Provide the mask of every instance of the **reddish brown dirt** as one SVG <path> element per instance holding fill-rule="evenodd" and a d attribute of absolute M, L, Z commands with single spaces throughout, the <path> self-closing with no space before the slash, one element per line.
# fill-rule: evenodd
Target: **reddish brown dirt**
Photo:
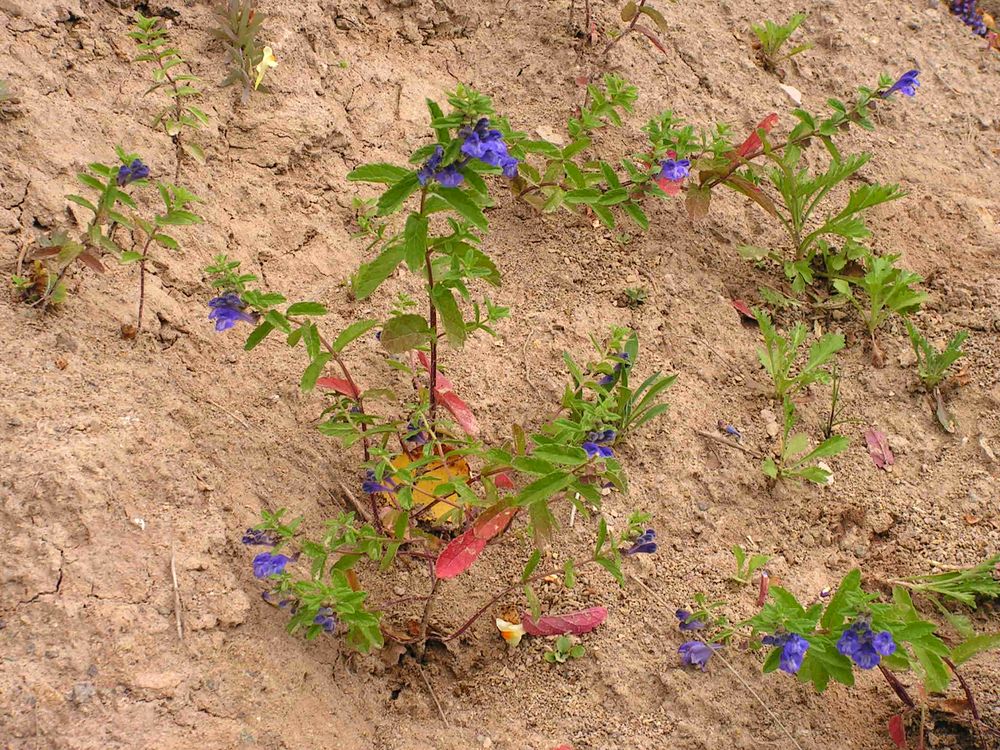
<path fill-rule="evenodd" d="M 888 749 L 884 726 L 898 702 L 874 674 L 820 696 L 785 676 L 758 677 L 758 658 L 733 648 L 726 656 L 748 687 L 717 661 L 706 675 L 679 668 L 674 610 L 700 591 L 730 600 L 733 618 L 752 612 L 756 595 L 728 582 L 734 543 L 773 555 L 772 572 L 805 600 L 859 564 L 870 582 L 930 570 L 932 561 L 968 565 L 1000 550 L 998 464 L 980 448 L 980 439 L 1000 452 L 1000 238 L 998 58 L 935 2 L 818 0 L 767 3 L 771 19 L 808 9 L 803 34 L 818 43 L 785 77 L 814 111 L 886 71 L 923 70 L 920 95 L 883 112 L 877 132 L 846 135 L 846 150 L 874 149 L 864 180 L 899 181 L 910 195 L 873 213 L 876 248 L 902 253 L 906 265 L 925 276 L 931 299 L 918 320 L 939 342 L 959 328 L 972 331 L 962 383 L 947 394 L 960 426 L 953 436 L 939 430 L 917 385 L 905 331 L 895 322 L 880 335 L 888 365 L 874 369 L 854 318 L 838 323 L 853 342 L 841 359 L 853 445 L 834 461 L 835 485 L 768 487 L 754 460 L 695 437 L 721 419 L 737 424 L 755 449 L 769 446 L 760 412 L 769 407 L 755 355 L 756 333 L 740 326 L 729 297 L 752 299 L 773 274 L 738 261 L 735 246 L 778 239 L 758 208 L 721 194 L 709 219 L 692 227 L 679 204 L 659 204 L 647 236 L 594 229 L 563 214 L 541 217 L 504 196 L 493 211 L 487 248 L 505 275 L 498 301 L 514 309 L 496 341 L 478 339 L 445 363 L 493 441 L 509 434 L 509 421 L 538 424 L 563 388 L 562 350 L 585 356 L 588 336 L 620 323 L 638 330 L 644 349 L 639 371 L 678 372 L 670 413 L 623 448 L 632 492 L 609 498 L 604 515 L 618 527 L 633 509 L 649 511 L 663 543 L 660 555 L 630 563 L 627 589 L 590 574 L 572 594 L 546 589 L 545 603 L 610 606 L 610 621 L 586 639 L 587 657 L 558 668 L 543 663 L 541 640 L 508 654 L 487 617 L 451 650 L 433 650 L 423 671 L 449 720 L 446 728 L 413 661 L 351 654 L 330 638 L 305 643 L 284 633 L 284 615 L 261 603 L 239 535 L 266 508 L 287 507 L 314 526 L 342 509 L 341 483 L 357 484 L 357 460 L 312 429 L 321 401 L 297 392 L 301 361 L 274 341 L 246 355 L 238 335 L 216 335 L 206 320 L 204 267 L 214 254 L 227 251 L 279 292 L 328 304 L 332 330 L 372 311 L 383 314 L 412 280 L 398 280 L 367 303 L 350 302 L 344 283 L 364 257 L 364 241 L 352 239 L 351 197 L 366 192 L 343 178 L 364 161 L 400 161 L 425 140 L 425 99 L 464 81 L 489 94 L 518 129 L 558 134 L 581 94 L 573 79 L 599 69 L 601 57 L 568 31 L 566 2 L 435 0 L 261 2 L 280 65 L 271 78 L 274 92 L 242 108 L 213 84 L 224 76 L 224 53 L 210 38 L 210 4 L 176 0 L 171 32 L 204 83 L 208 166 L 184 165 L 183 180 L 204 198 L 205 225 L 181 231 L 185 250 L 153 268 L 147 298 L 148 331 L 129 343 L 117 331 L 135 313 L 136 269 L 72 273 L 66 306 L 48 315 L 4 297 L 0 326 L 0 621 L 0 746 L 7 748 L 328 748 L 546 750 L 567 741 L 579 750 L 793 747 L 749 692 L 756 692 L 808 750 Z M 146 124 L 156 109 L 127 31 L 132 2 L 0 0 L 0 75 L 21 99 L 22 117 L 0 124 L 0 271 L 9 276 L 25 244 L 48 230 L 83 220 L 63 199 L 87 162 L 112 160 L 114 143 L 141 152 L 159 177 L 174 170 L 171 142 Z M 635 147 L 643 118 L 669 107 L 701 125 L 723 120 L 746 132 L 766 113 L 791 109 L 776 80 L 753 65 L 746 28 L 766 10 L 750 0 L 686 1 L 667 7 L 666 55 L 631 37 L 611 53 L 610 66 L 641 88 L 637 112 L 620 134 L 601 135 L 599 147 L 618 154 Z M 474 575 L 448 583 L 435 621 L 451 627 L 521 568 L 529 542 L 516 532 L 484 556 Z M 1000 658 L 988 654 L 966 668 L 985 716 L 1000 723 Z M 898 461 L 890 474 L 875 469 L 860 436 L 870 424 L 887 432 Z M 384 378 L 375 345 L 359 345 L 353 353 L 360 378 Z M 558 554 L 590 544 L 593 520 L 563 530 Z M 636 312 L 615 305 L 625 287 L 645 284 L 653 294 Z M 175 560 L 186 636 L 176 637 L 170 556 Z M 979 630 L 1000 630 L 996 611 L 984 607 L 974 617 Z M 600 27 L 615 23 L 614 3 L 593 3 Z M 816 425 L 825 394 L 803 412 Z M 426 585 L 415 569 L 393 583 Z"/>

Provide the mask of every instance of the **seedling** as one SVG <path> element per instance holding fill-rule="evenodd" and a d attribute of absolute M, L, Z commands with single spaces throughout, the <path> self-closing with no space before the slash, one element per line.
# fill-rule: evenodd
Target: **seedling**
<path fill-rule="evenodd" d="M 152 123 L 153 128 L 161 128 L 175 143 L 177 158 L 175 170 L 175 180 L 179 178 L 182 153 L 186 153 L 203 165 L 205 161 L 205 153 L 201 146 L 185 137 L 185 129 L 193 131 L 208 123 L 208 116 L 191 102 L 201 96 L 200 92 L 192 85 L 200 80 L 197 76 L 180 72 L 180 66 L 186 65 L 178 50 L 173 46 L 166 31 L 160 24 L 160 19 L 137 13 L 135 29 L 128 35 L 137 41 L 141 54 L 134 61 L 154 63 L 153 76 L 153 85 L 146 90 L 146 94 L 163 90 L 172 101 L 158 112 Z"/>
<path fill-rule="evenodd" d="M 959 331 L 949 340 L 944 350 L 939 352 L 919 331 L 910 321 L 905 321 L 911 343 L 917 359 L 917 372 L 926 389 L 933 392 L 948 376 L 948 371 L 956 361 L 964 355 L 961 347 L 969 335 L 967 331 Z"/>
<path fill-rule="evenodd" d="M 828 383 L 831 379 L 831 372 L 824 367 L 845 344 L 844 335 L 828 333 L 813 342 L 809 350 L 807 360 L 792 374 L 801 349 L 809 334 L 803 322 L 796 323 L 786 336 L 782 336 L 775 328 L 769 315 L 764 310 L 755 308 L 753 312 L 759 324 L 765 347 L 757 349 L 758 358 L 773 381 L 775 397 L 780 400 L 814 383 Z"/>
<path fill-rule="evenodd" d="M 828 279 L 833 278 L 861 254 L 856 242 L 872 235 L 864 221 L 864 215 L 871 208 L 882 203 L 900 198 L 904 195 L 898 185 L 865 185 L 852 191 L 845 205 L 834 213 L 827 213 L 821 222 L 815 219 L 832 189 L 859 171 L 871 158 L 870 153 L 842 158 L 834 151 L 835 157 L 825 172 L 815 175 L 799 165 L 803 150 L 797 146 L 787 146 L 780 155 L 765 146 L 765 150 L 774 166 L 764 174 L 780 195 L 781 200 L 771 204 L 772 212 L 785 230 L 792 253 L 792 260 L 784 253 L 752 246 L 740 247 L 743 258 L 755 260 L 770 259 L 781 263 L 794 291 L 800 293 L 812 284 L 817 274 Z M 839 248 L 828 240 L 840 242 Z"/>
<path fill-rule="evenodd" d="M 796 422 L 796 410 L 791 400 L 785 396 L 783 403 L 783 427 L 777 460 L 768 455 L 762 462 L 762 472 L 772 480 L 805 480 L 819 484 L 831 484 L 833 476 L 831 470 L 820 460 L 843 452 L 849 446 L 849 440 L 846 436 L 835 435 L 822 441 L 819 445 L 811 449 L 808 436 L 803 433 L 792 433 Z"/>
<path fill-rule="evenodd" d="M 606 57 L 613 47 L 629 34 L 636 32 L 643 35 L 663 54 L 668 54 L 666 48 L 657 32 L 664 34 L 669 33 L 669 25 L 661 12 L 654 7 L 645 0 L 629 0 L 622 8 L 620 15 L 622 22 L 627 25 L 619 31 L 604 49 L 603 54 Z M 656 27 L 656 31 L 641 21 L 650 20 Z"/>
<path fill-rule="evenodd" d="M 782 49 L 791 36 L 806 18 L 806 13 L 796 13 L 784 24 L 780 25 L 766 19 L 762 25 L 751 25 L 751 29 L 756 38 L 753 46 L 757 52 L 758 59 L 765 70 L 778 74 L 780 78 L 784 78 L 784 72 L 778 67 L 780 63 L 814 47 L 811 43 L 798 44 L 783 53 Z"/>
<path fill-rule="evenodd" d="M 213 36 L 225 45 L 230 62 L 230 72 L 220 85 L 224 87 L 240 84 L 241 90 L 241 103 L 246 105 L 253 91 L 258 90 L 266 93 L 269 89 L 261 83 L 264 72 L 273 60 L 273 54 L 268 61 L 266 54 L 271 49 L 261 45 L 257 37 L 267 16 L 255 10 L 255 0 L 227 0 L 226 10 L 216 13 L 219 24 L 212 32 Z"/>
<path fill-rule="evenodd" d="M 732 580 L 738 583 L 746 585 L 752 582 L 752 579 L 755 572 L 763 567 L 771 559 L 770 556 L 759 554 L 751 555 L 748 560 L 745 550 L 740 545 L 736 545 L 731 549 L 735 558 L 736 570 Z"/>
<path fill-rule="evenodd" d="M 582 644 L 574 643 L 570 637 L 565 635 L 556 638 L 552 649 L 546 650 L 543 655 L 544 660 L 550 663 L 564 663 L 570 659 L 578 659 L 583 657 L 586 652 Z"/>
<path fill-rule="evenodd" d="M 993 556 L 974 566 L 951 569 L 944 573 L 920 575 L 893 581 L 897 585 L 903 586 L 916 593 L 931 596 L 938 596 L 953 600 L 974 610 L 979 600 L 1000 598 L 1000 555 Z"/>
<path fill-rule="evenodd" d="M 637 308 L 645 304 L 648 299 L 648 290 L 644 287 L 631 287 L 624 290 L 624 296 L 626 305 L 630 308 Z"/>
<path fill-rule="evenodd" d="M 911 288 L 921 281 L 923 277 L 894 265 L 900 256 L 895 255 L 879 257 L 869 253 L 865 261 L 866 273 L 862 278 L 855 280 L 853 285 L 865 292 L 868 298 L 868 304 L 864 306 L 853 292 L 851 281 L 846 278 L 833 281 L 835 289 L 858 309 L 870 335 L 873 339 L 877 329 L 883 325 L 892 313 L 905 317 L 917 311 L 928 296 L 925 292 L 919 292 Z"/>
<path fill-rule="evenodd" d="M 831 371 L 831 399 L 830 408 L 827 414 L 827 419 L 823 427 L 824 439 L 830 439 L 841 425 L 858 422 L 861 420 L 843 417 L 845 408 L 841 398 L 841 389 L 842 377 L 837 366 L 834 366 Z"/>

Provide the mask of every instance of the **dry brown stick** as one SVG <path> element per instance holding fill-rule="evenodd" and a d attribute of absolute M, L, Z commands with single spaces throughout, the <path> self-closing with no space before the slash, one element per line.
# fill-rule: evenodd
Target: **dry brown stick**
<path fill-rule="evenodd" d="M 339 487 L 359 516 L 369 523 L 373 521 L 370 511 L 361 504 L 349 489 L 343 482 L 339 482 Z"/>
<path fill-rule="evenodd" d="M 418 670 L 436 706 L 442 720 L 448 729 L 451 729 L 451 726 L 440 702 L 429 680 L 425 674 L 420 664 L 417 665 Z"/>
<path fill-rule="evenodd" d="M 693 431 L 698 435 L 714 441 L 726 446 L 737 449 L 757 458 L 761 458 L 761 454 L 734 441 L 719 435 L 714 434 L 710 432 L 697 429 Z"/>
<path fill-rule="evenodd" d="M 181 601 L 180 597 L 176 570 L 174 545 L 172 541 L 171 548 L 170 568 L 173 587 L 175 615 L 178 638 L 183 641 L 183 629 L 181 611 Z"/>

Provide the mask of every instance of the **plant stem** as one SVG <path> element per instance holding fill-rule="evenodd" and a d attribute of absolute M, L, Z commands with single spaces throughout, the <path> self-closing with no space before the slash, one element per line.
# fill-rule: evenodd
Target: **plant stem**
<path fill-rule="evenodd" d="M 142 326 L 145 292 L 145 274 L 147 254 L 154 237 L 158 230 L 158 226 L 154 226 L 153 232 L 148 237 L 143 247 L 142 254 L 140 261 L 140 287 L 137 317 L 136 336 L 141 330 Z"/>
<path fill-rule="evenodd" d="M 620 34 L 609 42 L 602 54 L 606 57 L 611 50 L 611 49 L 627 35 L 633 31 L 640 18 L 641 14 L 639 10 L 646 4 L 646 0 L 640 0 L 635 14 L 626 29 Z M 588 34 L 589 32 L 589 23 L 588 25 Z"/>
<path fill-rule="evenodd" d="M 438 332 L 437 323 L 437 312 L 433 297 L 434 281 L 431 256 L 433 251 L 428 243 L 425 253 L 425 262 L 428 284 L 429 322 L 431 330 L 429 376 L 429 421 L 431 432 L 436 432 L 435 428 L 437 400 L 436 396 L 437 374 Z M 423 218 L 427 192 L 425 187 L 421 192 L 419 213 Z"/>
<path fill-rule="evenodd" d="M 170 84 L 174 92 L 175 113 L 177 128 L 181 128 L 181 120 L 183 113 L 179 91 L 179 85 L 171 76 L 168 68 L 164 68 L 163 59 L 157 56 L 157 63 L 165 78 Z M 180 168 L 183 151 L 179 129 L 171 138 L 175 145 L 176 154 L 175 161 L 175 182 L 179 179 Z"/>
<path fill-rule="evenodd" d="M 900 682 L 883 664 L 879 663 L 878 667 L 883 676 L 903 703 L 909 708 L 914 708 L 915 704 L 903 685 Z"/>

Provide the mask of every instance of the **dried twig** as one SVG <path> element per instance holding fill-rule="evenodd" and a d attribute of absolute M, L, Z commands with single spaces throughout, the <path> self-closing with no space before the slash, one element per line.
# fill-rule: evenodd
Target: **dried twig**
<path fill-rule="evenodd" d="M 430 682 L 424 672 L 420 664 L 417 665 L 418 670 L 436 706 L 440 716 L 445 725 L 450 730 L 451 726 L 440 702 Z"/>
<path fill-rule="evenodd" d="M 727 438 L 707 431 L 699 430 L 693 430 L 696 434 L 724 445 L 744 452 L 757 458 L 762 458 L 758 452 L 744 446 L 733 440 Z"/>
<path fill-rule="evenodd" d="M 368 523 L 370 523 L 374 520 L 369 509 L 363 506 L 344 483 L 340 481 L 339 487 L 351 505 L 359 515 L 363 519 Z"/>
<path fill-rule="evenodd" d="M 174 597 L 174 603 L 177 633 L 180 640 L 183 640 L 183 630 L 181 610 L 181 601 L 179 591 L 175 560 L 175 553 L 173 544 L 172 542 L 171 547 L 170 567 Z"/>

